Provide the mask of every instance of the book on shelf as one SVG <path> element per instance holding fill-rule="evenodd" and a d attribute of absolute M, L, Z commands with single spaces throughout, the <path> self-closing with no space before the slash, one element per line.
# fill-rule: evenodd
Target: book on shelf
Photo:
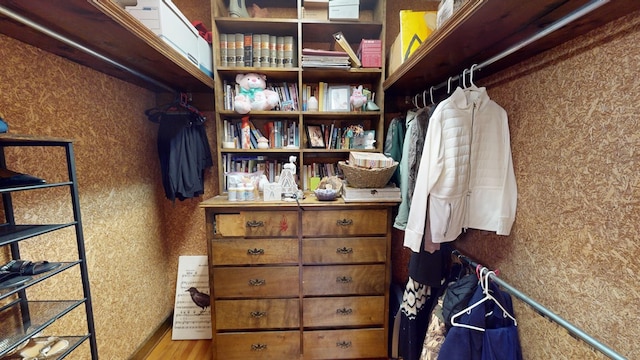
<path fill-rule="evenodd" d="M 234 35 L 235 39 L 235 65 L 236 67 L 240 67 L 244 66 L 244 34 L 242 33 L 237 33 Z"/>
<path fill-rule="evenodd" d="M 243 42 L 244 50 L 244 66 L 249 67 L 253 66 L 253 59 L 254 55 L 253 48 L 254 44 L 253 39 L 254 37 L 252 33 L 245 33 L 244 36 L 244 44 Z"/>
<path fill-rule="evenodd" d="M 270 36 L 269 34 L 260 34 L 261 40 L 260 44 L 261 46 L 260 57 L 260 61 L 261 67 L 270 67 L 270 46 L 269 42 Z"/>
<path fill-rule="evenodd" d="M 277 36 L 276 39 L 276 67 L 280 68 L 285 66 L 284 65 L 283 61 L 284 57 L 284 36 Z"/>
<path fill-rule="evenodd" d="M 226 49 L 227 57 L 227 66 L 235 66 L 236 53 L 236 49 L 235 34 L 227 34 L 227 51 Z"/>
<path fill-rule="evenodd" d="M 227 42 L 228 40 L 228 34 L 224 33 L 220 33 L 219 36 L 219 41 L 220 47 L 219 51 L 220 61 L 220 66 L 224 67 L 228 66 L 228 56 L 227 52 L 228 46 Z"/>
<path fill-rule="evenodd" d="M 276 63 L 277 55 L 276 47 L 277 37 L 274 35 L 269 35 L 269 67 L 276 67 Z"/>
<path fill-rule="evenodd" d="M 254 51 L 252 55 L 252 66 L 255 67 L 260 67 L 262 66 L 261 62 L 262 40 L 260 34 L 254 34 L 252 41 L 252 45 L 255 50 Z"/>

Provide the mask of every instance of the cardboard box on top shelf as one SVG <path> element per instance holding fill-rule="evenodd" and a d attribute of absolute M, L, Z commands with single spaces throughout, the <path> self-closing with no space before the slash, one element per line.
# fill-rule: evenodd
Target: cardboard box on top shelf
<path fill-rule="evenodd" d="M 427 39 L 436 28 L 437 20 L 437 11 L 423 11 L 401 10 L 399 15 L 400 17 L 400 32 L 390 47 L 388 63 L 388 74 L 390 75 L 417 50 L 420 45 Z"/>

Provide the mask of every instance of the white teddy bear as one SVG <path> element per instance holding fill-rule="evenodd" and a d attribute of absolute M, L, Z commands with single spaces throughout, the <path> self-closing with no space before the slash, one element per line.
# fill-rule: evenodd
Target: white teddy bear
<path fill-rule="evenodd" d="M 236 83 L 239 84 L 240 92 L 235 96 L 234 103 L 234 108 L 237 113 L 242 114 L 246 114 L 253 110 L 257 111 L 264 110 L 270 110 L 274 108 L 278 105 L 280 100 L 278 94 L 274 91 L 266 89 L 266 74 L 248 73 L 246 74 L 238 74 L 236 77 Z"/>

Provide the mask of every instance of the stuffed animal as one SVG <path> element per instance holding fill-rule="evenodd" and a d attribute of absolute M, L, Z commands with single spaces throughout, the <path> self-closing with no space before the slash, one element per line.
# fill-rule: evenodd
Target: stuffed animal
<path fill-rule="evenodd" d="M 367 98 L 363 93 L 363 87 L 364 86 L 360 85 L 358 87 L 354 88 L 350 97 L 350 103 L 352 107 L 352 110 L 361 110 L 363 105 L 367 102 Z"/>
<path fill-rule="evenodd" d="M 234 102 L 234 108 L 237 113 L 242 114 L 246 114 L 253 110 L 257 111 L 266 110 L 271 110 L 279 104 L 279 95 L 274 91 L 266 89 L 266 75 L 254 73 L 247 73 L 245 74 L 238 74 L 236 77 L 236 81 L 239 85 L 240 91 L 235 97 Z"/>

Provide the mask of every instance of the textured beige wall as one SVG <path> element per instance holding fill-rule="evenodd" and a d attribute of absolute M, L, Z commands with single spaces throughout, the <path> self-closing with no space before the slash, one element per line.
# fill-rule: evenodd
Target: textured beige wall
<path fill-rule="evenodd" d="M 636 13 L 543 54 L 478 84 L 487 87 L 490 96 L 508 111 L 511 134 L 511 143 L 519 198 L 515 224 L 510 237 L 501 237 L 473 230 L 458 246 L 481 262 L 502 271 L 501 278 L 631 360 L 640 358 L 640 324 L 640 242 L 640 76 L 640 13 Z M 515 301 L 525 359 L 596 359 L 605 357 L 592 351 L 587 345 L 568 336 L 564 330 L 545 320 L 519 301 Z"/>
<path fill-rule="evenodd" d="M 127 359 L 171 312 L 173 308 L 178 255 L 206 255 L 203 212 L 198 208 L 199 198 L 173 204 L 164 198 L 156 149 L 157 124 L 149 122 L 143 114 L 145 109 L 155 106 L 156 94 L 0 35 L 0 112 L 9 124 L 10 133 L 60 137 L 74 139 L 78 181 L 99 350 L 102 359 Z M 43 196 L 24 193 L 14 199 L 19 222 L 48 221 L 70 211 L 64 194 Z M 8 153 L 8 163 L 12 169 L 53 180 L 62 169 L 53 162 L 60 159 L 52 151 L 24 151 Z M 59 242 L 61 237 L 73 239 L 73 232 L 60 232 L 25 245 L 22 255 L 24 259 L 57 261 L 73 259 L 75 250 L 69 241 Z M 36 289 L 36 298 L 77 298 L 81 293 L 76 274 L 70 272 L 50 286 Z M 65 328 L 66 333 L 82 333 L 87 331 L 80 318 L 81 312 L 73 312 L 71 321 L 59 320 L 59 328 Z M 218 187 L 213 178 L 215 168 L 206 173 L 207 181 L 204 198 L 212 196 Z M 90 358 L 86 347 L 73 358 L 84 359 Z M 209 138 L 213 141 L 213 120 L 207 123 Z"/>

